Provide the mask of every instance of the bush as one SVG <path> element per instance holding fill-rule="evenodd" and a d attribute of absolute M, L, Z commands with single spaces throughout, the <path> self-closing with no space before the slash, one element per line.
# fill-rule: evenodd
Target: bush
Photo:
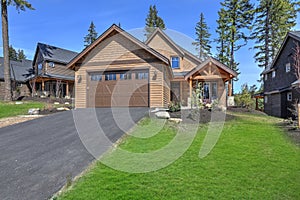
<path fill-rule="evenodd" d="M 170 102 L 168 108 L 170 112 L 176 112 L 181 110 L 181 106 L 179 102 Z"/>

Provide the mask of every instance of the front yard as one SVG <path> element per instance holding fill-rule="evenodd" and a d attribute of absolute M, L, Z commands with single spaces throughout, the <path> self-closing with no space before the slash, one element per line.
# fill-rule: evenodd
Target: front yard
<path fill-rule="evenodd" d="M 221 136 L 217 144 L 210 154 L 202 160 L 198 157 L 200 148 L 204 139 L 208 125 L 201 125 L 195 139 L 187 152 L 170 166 L 154 172 L 138 174 L 126 173 L 112 169 L 98 162 L 82 177 L 57 199 L 63 200 L 88 199 L 210 199 L 300 199 L 300 148 L 291 141 L 276 124 L 278 120 L 273 118 L 259 115 L 240 113 L 230 113 L 235 116 L 226 122 Z M 124 149 L 134 152 L 150 152 L 167 144 L 176 134 L 176 124 L 167 123 L 160 133 L 148 139 L 143 139 L 129 136 L 119 145 Z M 148 119 L 144 119 L 133 132 L 145 131 L 145 127 L 156 129 L 156 123 Z"/>
<path fill-rule="evenodd" d="M 16 105 L 15 102 L 6 102 L 0 101 L 0 119 L 3 118 L 15 116 L 20 115 L 28 114 L 28 110 L 31 108 L 38 108 L 43 109 L 46 104 L 42 102 L 33 102 L 27 101 L 29 102 L 23 102 L 23 104 Z"/>

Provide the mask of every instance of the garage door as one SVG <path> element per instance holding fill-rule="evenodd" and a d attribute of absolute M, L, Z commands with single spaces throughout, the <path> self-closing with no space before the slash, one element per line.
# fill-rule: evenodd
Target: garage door
<path fill-rule="evenodd" d="M 148 70 L 139 70 L 137 71 L 116 71 L 93 73 L 89 73 L 89 84 L 88 97 L 89 107 L 149 107 L 149 74 Z"/>

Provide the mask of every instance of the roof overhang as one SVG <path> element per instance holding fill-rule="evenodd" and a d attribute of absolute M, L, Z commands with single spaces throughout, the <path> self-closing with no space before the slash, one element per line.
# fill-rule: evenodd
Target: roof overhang
<path fill-rule="evenodd" d="M 195 74 L 202 71 L 205 67 L 211 63 L 215 64 L 217 67 L 223 70 L 227 73 L 229 74 L 229 76 L 231 79 L 237 77 L 237 72 L 231 69 L 230 68 L 219 61 L 211 57 L 208 58 L 208 59 L 193 69 L 188 73 L 184 76 L 185 80 L 187 80 L 189 79 Z"/>
<path fill-rule="evenodd" d="M 112 33 L 115 31 L 118 34 L 120 34 L 132 42 L 140 47 L 140 48 L 145 50 L 152 55 L 162 62 L 166 65 L 167 65 L 170 71 L 172 76 L 173 76 L 171 66 L 170 68 L 170 63 L 169 59 L 140 41 L 116 25 L 114 23 L 110 28 L 106 30 L 103 34 L 98 37 L 97 40 L 87 47 L 80 53 L 67 64 L 67 68 L 74 69 L 77 63 L 91 51 L 100 43 L 104 40 Z"/>

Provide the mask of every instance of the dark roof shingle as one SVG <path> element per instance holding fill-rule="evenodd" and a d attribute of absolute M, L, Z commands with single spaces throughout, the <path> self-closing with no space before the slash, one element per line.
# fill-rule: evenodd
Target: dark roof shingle
<path fill-rule="evenodd" d="M 10 63 L 11 69 L 11 79 L 20 82 L 26 82 L 26 80 L 34 74 L 32 66 L 32 61 L 30 60 L 22 60 L 21 62 L 17 61 L 12 61 L 11 59 Z M 0 57 L 0 80 L 3 80 L 4 78 L 4 61 L 3 57 Z"/>
<path fill-rule="evenodd" d="M 39 48 L 41 53 L 45 60 L 61 63 L 66 64 L 70 62 L 78 53 L 73 51 L 68 50 L 42 43 L 38 43 L 38 48 Z"/>

